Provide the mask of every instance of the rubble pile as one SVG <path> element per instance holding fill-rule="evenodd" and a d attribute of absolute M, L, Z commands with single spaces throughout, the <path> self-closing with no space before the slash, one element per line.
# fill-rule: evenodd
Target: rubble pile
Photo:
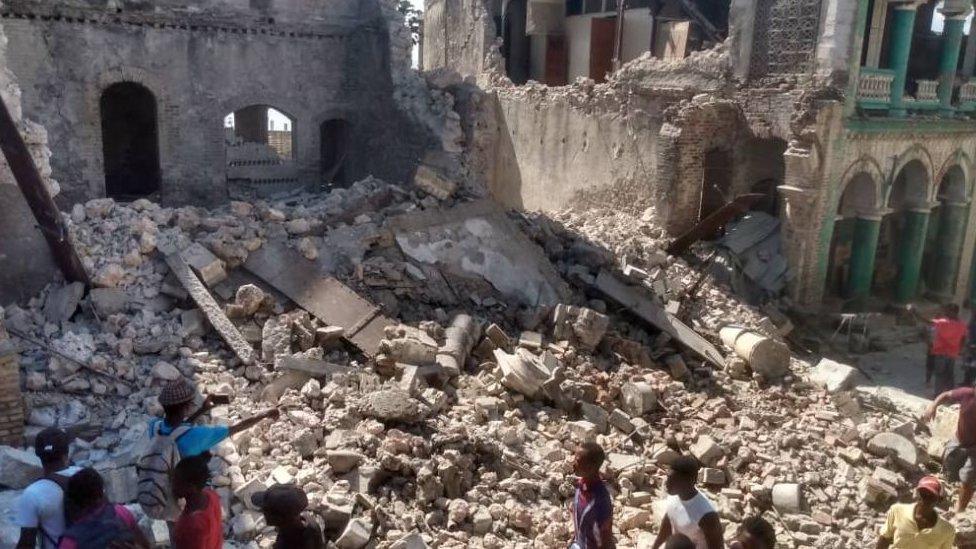
<path fill-rule="evenodd" d="M 71 227 L 79 252 L 98 286 L 86 296 L 72 285 L 52 286 L 25 306 L 4 310 L 4 325 L 21 340 L 29 439 L 41 428 L 57 424 L 78 434 L 72 460 L 101 469 L 113 500 L 134 501 L 134 463 L 150 417 L 160 413 L 155 397 L 165 382 L 186 375 L 205 393 L 232 397 L 209 413 L 213 422 L 231 422 L 276 405 L 282 414 L 217 446 L 213 482 L 224 500 L 229 538 L 240 545 L 266 546 L 271 533 L 248 495 L 273 483 L 298 483 L 309 495 L 312 509 L 338 547 L 565 547 L 573 528 L 565 510 L 573 489 L 571 454 L 577 442 L 596 439 L 607 449 L 619 547 L 648 546 L 661 519 L 651 503 L 661 498 L 666 465 L 681 453 L 693 453 L 705 465 L 700 478 L 731 532 L 742 517 L 770 508 L 785 547 L 866 547 L 888 501 L 908 494 L 911 481 L 924 470 L 927 444 L 899 414 L 863 405 L 842 381 L 833 395 L 801 377 L 807 366 L 795 359 L 783 378 L 773 384 L 732 354 L 725 368 L 715 368 L 671 336 L 645 325 L 590 288 L 601 269 L 617 271 L 718 345 L 718 329 L 729 323 L 760 329 L 764 317 L 706 280 L 690 295 L 698 273 L 683 260 L 664 255 L 664 234 L 650 222 L 618 212 L 568 212 L 553 218 L 521 217 L 522 225 L 575 290 L 564 303 L 541 307 L 516 304 L 485 281 L 420 264 L 402 253 L 388 223 L 395 216 L 450 206 L 452 202 L 369 178 L 346 189 L 273 201 L 238 202 L 210 211 L 193 207 L 168 208 L 143 200 L 127 204 L 97 199 L 71 209 Z M 276 242 L 297 251 L 308 264 L 284 266 L 295 273 L 313 264 L 321 276 L 332 275 L 397 321 L 383 328 L 375 349 L 347 337 L 350 327 L 327 324 L 248 272 L 248 258 Z M 242 359 L 210 328 L 208 312 L 197 308 L 163 259 L 178 253 L 214 296 L 226 318 L 255 349 L 254 359 Z M 38 473 L 31 454 L 0 447 L 4 485 L 18 489 Z M 160 544 L 167 532 L 143 517 Z"/>

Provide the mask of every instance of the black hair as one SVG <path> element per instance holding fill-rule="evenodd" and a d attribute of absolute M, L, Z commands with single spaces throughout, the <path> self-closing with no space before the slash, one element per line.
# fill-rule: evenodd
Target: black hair
<path fill-rule="evenodd" d="M 208 465 L 211 455 L 208 451 L 201 454 L 185 458 L 180 461 L 176 466 L 174 470 L 175 477 L 184 482 L 192 486 L 202 489 L 209 483 L 210 475 Z"/>
<path fill-rule="evenodd" d="M 181 403 L 173 404 L 163 406 L 164 416 L 167 417 L 176 415 L 185 416 L 185 413 L 188 406 L 189 402 L 185 402 Z"/>
<path fill-rule="evenodd" d="M 690 538 L 683 534 L 679 533 L 675 533 L 668 539 L 664 549 L 695 549 L 696 547 L 695 543 Z"/>
<path fill-rule="evenodd" d="M 66 501 L 72 509 L 80 510 L 87 509 L 104 500 L 104 482 L 100 474 L 94 468 L 86 468 L 77 472 L 69 478 L 64 496 Z"/>
<path fill-rule="evenodd" d="M 605 452 L 601 446 L 594 442 L 586 442 L 579 446 L 583 453 L 583 459 L 589 464 L 593 465 L 598 470 L 603 464 L 606 458 Z"/>
<path fill-rule="evenodd" d="M 960 314 L 960 309 L 959 305 L 954 303 L 949 304 L 945 305 L 945 312 L 948 317 L 953 318 L 958 318 Z"/>
<path fill-rule="evenodd" d="M 691 455 L 680 455 L 670 465 L 671 470 L 681 476 L 694 482 L 697 478 L 698 473 L 701 466 L 697 458 Z"/>
<path fill-rule="evenodd" d="M 747 532 L 755 538 L 763 543 L 766 549 L 774 549 L 776 545 L 776 536 L 774 527 L 767 521 L 759 516 L 753 516 L 745 518 L 740 527 L 741 530 Z"/>

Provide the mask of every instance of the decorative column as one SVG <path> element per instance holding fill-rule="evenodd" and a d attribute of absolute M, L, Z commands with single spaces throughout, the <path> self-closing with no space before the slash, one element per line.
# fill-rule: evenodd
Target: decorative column
<path fill-rule="evenodd" d="M 899 303 L 908 303 L 916 296 L 922 261 L 930 211 L 931 206 L 910 208 L 904 210 L 905 224 L 899 240 L 899 250 L 897 250 L 899 268 L 895 291 L 895 300 Z"/>
<path fill-rule="evenodd" d="M 891 97 L 889 114 L 893 117 L 907 117 L 907 111 L 904 105 L 904 96 L 917 8 L 923 1 L 914 0 L 909 2 L 899 3 L 891 2 L 894 11 L 889 54 L 889 67 L 895 74 L 891 90 Z"/>
<path fill-rule="evenodd" d="M 956 73 L 957 71 L 965 21 L 973 5 L 954 5 L 948 1 L 941 11 L 945 19 L 941 52 L 938 95 L 940 103 L 940 115 L 950 116 L 955 112 L 951 104 Z"/>
<path fill-rule="evenodd" d="M 865 300 L 870 295 L 875 266 L 875 261 L 882 219 L 885 212 L 876 212 L 867 214 L 859 214 L 856 219 L 852 241 L 849 276 L 846 287 L 847 297 L 858 302 Z"/>
<path fill-rule="evenodd" d="M 936 247 L 929 291 L 944 301 L 951 301 L 955 289 L 962 249 L 966 234 L 966 230 L 969 213 L 969 202 L 946 202 L 941 203 L 939 228 L 936 238 Z"/>

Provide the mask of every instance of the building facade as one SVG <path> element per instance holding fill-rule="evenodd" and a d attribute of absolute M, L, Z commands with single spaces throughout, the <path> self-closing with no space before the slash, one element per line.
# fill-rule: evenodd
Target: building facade
<path fill-rule="evenodd" d="M 976 79 L 976 41 L 967 28 L 973 4 L 968 0 L 923 1 L 883 0 L 733 0 L 710 12 L 716 3 L 687 0 L 624 3 L 527 0 L 525 23 L 511 21 L 522 14 L 521 4 L 475 0 L 429 0 L 427 19 L 433 23 L 434 37 L 425 36 L 425 68 L 451 67 L 466 75 L 490 71 L 496 44 L 510 84 L 491 81 L 497 137 L 491 193 L 505 204 L 532 209 L 556 209 L 579 204 L 651 204 L 670 233 L 677 236 L 733 196 L 751 191 L 768 195 L 759 207 L 780 218 L 784 257 L 790 269 L 789 295 L 801 306 L 861 307 L 928 297 L 941 302 L 969 297 L 976 229 L 972 205 L 973 155 L 976 151 Z M 642 58 L 609 75 L 610 81 L 593 94 L 585 81 L 541 91 L 538 86 L 518 87 L 521 76 L 544 84 L 552 74 L 598 77 L 572 67 L 594 64 L 574 61 L 572 55 L 529 55 L 528 72 L 520 68 L 512 36 L 528 36 L 530 53 L 541 42 L 549 49 L 555 32 L 569 48 L 592 39 L 594 26 L 571 23 L 599 5 L 589 19 L 615 17 L 622 7 L 624 26 L 614 32 L 648 41 Z M 437 25 L 446 19 L 478 40 L 460 41 Z M 627 20 L 647 22 L 644 32 L 627 27 Z M 653 36 L 665 36 L 668 48 L 655 48 Z M 620 48 L 622 62 L 634 56 L 632 49 Z"/>
<path fill-rule="evenodd" d="M 271 0 L 259 2 L 212 0 L 190 3 L 183 1 L 76 1 L 8 0 L 0 11 L 8 40 L 7 63 L 23 90 L 24 114 L 48 129 L 55 178 L 63 184 L 62 205 L 106 195 L 122 199 L 146 196 L 168 203 L 212 203 L 224 200 L 235 190 L 229 179 L 278 190 L 318 184 L 337 172 L 351 179 L 371 173 L 393 179 L 408 178 L 412 158 L 420 153 L 398 145 L 399 137 L 413 131 L 393 104 L 388 25 L 379 0 Z M 281 112 L 291 121 L 290 155 L 267 161 L 260 146 L 247 148 L 256 158 L 244 157 L 225 138 L 224 119 L 234 112 L 244 141 L 264 145 L 277 137 L 267 132 L 269 107 Z"/>

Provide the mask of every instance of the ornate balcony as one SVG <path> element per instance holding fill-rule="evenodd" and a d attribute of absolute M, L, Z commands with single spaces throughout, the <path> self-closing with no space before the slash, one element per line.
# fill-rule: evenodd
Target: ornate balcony
<path fill-rule="evenodd" d="M 938 81 L 932 80 L 917 80 L 917 90 L 915 96 L 915 101 L 938 101 L 938 88 L 939 84 Z"/>
<path fill-rule="evenodd" d="M 895 77 L 895 72 L 890 70 L 862 67 L 858 84 L 857 98 L 858 102 L 862 107 L 869 108 L 886 108 L 890 101 L 892 83 Z"/>

